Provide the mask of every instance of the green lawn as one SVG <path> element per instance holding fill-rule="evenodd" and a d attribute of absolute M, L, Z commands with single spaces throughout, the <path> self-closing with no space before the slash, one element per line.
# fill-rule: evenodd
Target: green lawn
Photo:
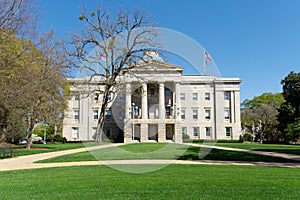
<path fill-rule="evenodd" d="M 74 200 L 91 199 L 192 199 L 278 199 L 300 199 L 300 169 L 269 167 L 237 166 L 203 165 L 170 165 L 165 168 L 150 173 L 134 174 L 126 173 L 114 170 L 106 166 L 92 166 L 72 167 L 50 168 L 27 170 L 0 172 L 0 197 L 5 200 L 32 199 L 70 199 Z"/>
<path fill-rule="evenodd" d="M 268 162 L 296 162 L 296 161 L 280 158 L 259 155 L 242 152 L 229 151 L 214 149 L 210 150 L 210 149 L 191 146 L 191 147 L 185 145 L 177 144 L 155 143 L 139 143 L 135 144 L 124 145 L 119 147 L 111 147 L 109 148 L 96 150 L 88 152 L 84 152 L 62 156 L 45 160 L 39 161 L 40 163 L 55 162 L 64 162 L 85 161 L 108 160 L 122 160 L 145 159 L 170 159 L 193 160 L 216 160 L 239 161 Z"/>
<path fill-rule="evenodd" d="M 34 144 L 32 145 L 30 150 L 26 150 L 25 147 L 25 145 L 19 145 L 13 146 L 13 149 L 18 152 L 18 156 L 21 156 L 34 154 L 50 152 L 57 151 L 67 150 L 71 149 L 82 148 L 86 146 L 87 144 L 86 144 L 80 143 L 71 143 L 69 144 Z M 87 145 L 95 145 L 95 144 L 90 143 L 92 144 L 89 144 Z"/>
<path fill-rule="evenodd" d="M 216 143 L 216 147 L 217 146 L 227 147 L 244 149 L 260 151 L 265 151 L 274 152 L 291 154 L 300 155 L 300 145 L 288 145 L 272 144 L 268 144 L 250 143 Z"/>

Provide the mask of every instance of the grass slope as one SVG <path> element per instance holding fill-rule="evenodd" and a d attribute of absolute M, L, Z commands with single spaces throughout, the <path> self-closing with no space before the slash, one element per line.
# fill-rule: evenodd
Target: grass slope
<path fill-rule="evenodd" d="M 39 161 L 40 163 L 55 162 L 64 162 L 85 161 L 108 160 L 122 160 L 145 159 L 171 159 L 194 160 L 216 160 L 239 161 L 268 162 L 296 162 L 296 161 L 280 158 L 258 155 L 242 152 L 229 151 L 214 149 L 210 150 L 210 149 L 191 146 L 191 147 L 185 145 L 177 144 L 155 143 L 138 143 L 136 144 L 131 144 L 118 147 L 114 147 L 86 152 L 84 152 L 62 156 L 41 161 Z"/>
<path fill-rule="evenodd" d="M 17 200 L 22 199 L 70 199 L 74 200 L 89 199 L 190 199 L 282 199 L 300 199 L 300 173 L 299 169 L 268 167 L 232 166 L 190 165 L 170 165 L 162 170 L 141 174 L 131 174 L 113 170 L 106 166 L 69 167 L 27 170 L 0 172 L 0 195 L 1 199 L 12 199 Z"/>
<path fill-rule="evenodd" d="M 85 144 L 79 143 L 72 143 L 70 144 L 34 144 L 32 145 L 30 150 L 25 149 L 25 145 L 22 145 L 14 146 L 13 149 L 18 152 L 18 156 L 22 156 L 27 155 L 36 154 L 49 152 L 67 150 L 72 149 L 81 148 L 85 147 Z"/>
<path fill-rule="evenodd" d="M 274 152 L 291 154 L 300 155 L 300 145 L 290 145 L 272 144 L 268 144 L 250 143 L 217 143 L 216 146 L 228 147 L 235 148 L 246 149 L 250 150 L 263 151 Z"/>

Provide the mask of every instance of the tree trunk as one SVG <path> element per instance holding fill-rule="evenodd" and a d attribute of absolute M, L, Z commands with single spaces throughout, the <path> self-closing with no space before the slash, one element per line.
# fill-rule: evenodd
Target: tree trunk
<path fill-rule="evenodd" d="M 26 149 L 30 149 L 31 148 L 32 140 L 32 133 L 34 126 L 34 124 L 33 124 L 30 116 L 28 119 L 29 122 L 28 127 L 27 140 Z"/>
<path fill-rule="evenodd" d="M 100 114 L 97 127 L 96 137 L 95 142 L 100 143 L 102 143 L 103 133 L 104 120 L 105 121 L 104 116 L 101 117 L 101 112 Z"/>
<path fill-rule="evenodd" d="M 9 113 L 8 109 L 1 103 L 0 104 L 0 143 L 5 142 L 6 142 L 6 132 L 7 124 Z"/>
<path fill-rule="evenodd" d="M 6 139 L 6 135 L 5 132 L 2 130 L 4 129 L 0 130 L 1 131 L 0 134 L 0 143 L 4 143 L 6 141 L 5 137 Z"/>
<path fill-rule="evenodd" d="M 103 130 L 105 119 L 105 114 L 107 109 L 108 103 L 108 96 L 110 91 L 110 87 L 106 85 L 103 96 L 102 100 L 103 99 L 99 115 L 97 127 L 96 137 L 95 142 L 100 143 L 102 143 L 103 135 Z"/>

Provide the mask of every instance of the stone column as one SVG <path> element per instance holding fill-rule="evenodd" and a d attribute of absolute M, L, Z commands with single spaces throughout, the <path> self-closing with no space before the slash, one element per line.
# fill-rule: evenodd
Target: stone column
<path fill-rule="evenodd" d="M 235 91 L 235 105 L 234 103 L 235 111 L 235 121 L 236 119 L 235 124 L 236 122 L 239 126 L 240 124 L 240 104 L 239 106 L 240 98 L 240 93 L 239 91 Z"/>
<path fill-rule="evenodd" d="M 165 119 L 165 96 L 164 83 L 160 83 L 159 86 L 159 119 Z"/>
<path fill-rule="evenodd" d="M 176 101 L 175 105 L 176 104 L 174 112 L 175 112 L 175 116 L 174 116 L 176 120 L 182 119 L 181 118 L 181 107 L 180 92 L 180 83 L 176 82 L 178 83 L 175 83 L 175 94 L 176 98 L 175 103 Z"/>
<path fill-rule="evenodd" d="M 132 125 L 131 116 L 132 112 L 131 107 L 131 85 L 130 83 L 126 83 L 125 94 L 125 110 L 124 127 L 124 143 L 131 143 L 132 141 Z"/>
<path fill-rule="evenodd" d="M 148 110 L 147 95 L 147 85 L 148 84 L 144 83 L 142 85 L 142 119 L 148 119 Z"/>
<path fill-rule="evenodd" d="M 230 123 L 234 123 L 236 122 L 235 115 L 235 92 L 233 91 L 231 91 L 230 98 Z"/>
<path fill-rule="evenodd" d="M 181 108 L 180 91 L 180 84 L 181 83 L 177 82 L 175 84 L 175 89 L 176 101 L 175 99 L 176 105 L 174 110 L 175 124 L 174 130 L 175 138 L 175 142 L 177 143 L 181 143 L 183 142 L 182 138 L 182 134 L 181 113 Z"/>
<path fill-rule="evenodd" d="M 234 91 L 234 120 L 235 120 L 233 125 L 232 134 L 233 139 L 238 139 L 241 134 L 241 130 L 240 113 L 240 104 L 239 106 L 240 98 L 240 92 L 238 91 Z"/>
<path fill-rule="evenodd" d="M 132 113 L 131 108 L 131 85 L 128 83 L 126 83 L 125 96 L 125 119 L 130 119 L 131 117 L 131 111 Z"/>

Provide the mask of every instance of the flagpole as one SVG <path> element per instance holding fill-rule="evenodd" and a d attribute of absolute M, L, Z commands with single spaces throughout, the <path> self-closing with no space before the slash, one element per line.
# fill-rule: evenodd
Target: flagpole
<path fill-rule="evenodd" d="M 205 50 L 204 48 L 203 57 L 203 76 L 205 73 Z"/>
<path fill-rule="evenodd" d="M 203 68 L 203 75 L 205 75 L 206 67 L 206 61 L 205 63 L 206 58 L 205 54 L 206 50 L 204 48 L 203 57 L 204 55 Z"/>

